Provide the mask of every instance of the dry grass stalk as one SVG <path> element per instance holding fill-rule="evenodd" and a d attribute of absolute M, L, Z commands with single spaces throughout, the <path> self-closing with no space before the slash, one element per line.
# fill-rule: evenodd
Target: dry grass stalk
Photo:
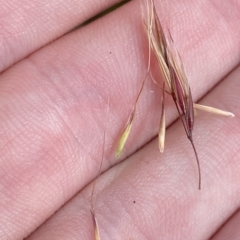
<path fill-rule="evenodd" d="M 94 236 L 95 240 L 101 240 L 100 235 L 99 227 L 98 224 L 95 211 L 93 200 L 94 196 L 94 194 L 96 186 L 96 182 L 98 178 L 100 175 L 103 163 L 104 157 L 106 137 L 106 123 L 108 118 L 109 108 L 109 98 L 108 101 L 106 117 L 105 123 L 103 136 L 102 153 L 101 159 L 97 176 L 94 181 L 93 184 L 92 193 L 91 191 L 90 207 L 90 211 L 92 218 L 93 225 L 94 231 Z"/>
<path fill-rule="evenodd" d="M 178 52 L 175 46 L 169 30 L 165 34 L 156 12 L 153 0 L 146 0 L 147 17 L 143 21 L 149 44 L 149 50 L 153 52 L 158 62 L 159 67 L 163 77 L 164 83 L 163 88 L 162 105 L 162 110 L 159 131 L 159 146 L 160 152 L 164 152 L 165 130 L 165 115 L 164 92 L 165 91 L 171 95 L 176 106 L 187 136 L 193 148 L 197 162 L 199 177 L 199 189 L 201 189 L 201 173 L 198 155 L 193 141 L 192 134 L 194 123 L 194 115 L 197 109 L 225 116 L 235 116 L 232 113 L 214 108 L 193 103 L 193 100 L 190 87 L 186 76 L 182 61 Z M 117 151 L 117 158 L 121 155 L 123 149 L 129 135 L 134 118 L 138 100 L 143 88 L 146 78 L 145 78 L 143 82 L 132 111 L 131 115 L 120 140 Z M 150 55 L 149 60 L 148 72 L 150 72 Z"/>

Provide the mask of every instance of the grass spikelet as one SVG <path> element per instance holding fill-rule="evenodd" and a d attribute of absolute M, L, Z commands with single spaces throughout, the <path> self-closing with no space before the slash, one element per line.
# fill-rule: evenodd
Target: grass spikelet
<path fill-rule="evenodd" d="M 184 69 L 183 63 L 174 42 L 169 29 L 164 30 L 158 18 L 153 0 L 145 0 L 145 5 L 143 9 L 144 12 L 143 17 L 143 24 L 148 39 L 149 47 L 149 60 L 147 74 L 150 73 L 153 81 L 159 85 L 155 79 L 153 79 L 150 69 L 150 63 L 151 51 L 155 56 L 164 81 L 163 86 L 159 86 L 163 89 L 162 100 L 162 108 L 159 131 L 159 146 L 160 152 L 164 152 L 165 130 L 165 99 L 164 92 L 165 92 L 171 95 L 176 107 L 187 136 L 193 148 L 198 169 L 198 188 L 201 189 L 201 173 L 199 160 L 192 134 L 194 126 L 194 122 L 197 109 L 220 115 L 233 117 L 235 114 L 218 109 L 193 103 L 193 99 L 190 86 Z M 125 144 L 131 128 L 138 100 L 141 93 L 145 80 L 145 78 L 138 95 L 128 124 L 120 140 L 120 152 L 118 148 L 117 155 L 121 153 Z"/>
<path fill-rule="evenodd" d="M 127 125 L 124 130 L 119 141 L 117 148 L 116 154 L 116 158 L 119 158 L 121 156 L 122 152 L 127 140 L 130 133 L 133 121 L 133 117 L 131 117 L 128 122 Z"/>
<path fill-rule="evenodd" d="M 223 116 L 232 117 L 236 116 L 233 113 L 222 110 L 215 108 L 207 106 L 194 103 L 194 108 L 200 110 L 215 114 Z"/>
<path fill-rule="evenodd" d="M 125 128 L 122 133 L 118 143 L 117 146 L 116 154 L 116 158 L 119 158 L 121 155 L 127 140 L 129 136 L 134 119 L 135 118 L 136 108 L 138 101 L 143 89 L 145 83 L 147 78 L 147 73 L 143 80 L 140 90 L 138 94 L 131 112 L 131 114 L 129 118 Z"/>

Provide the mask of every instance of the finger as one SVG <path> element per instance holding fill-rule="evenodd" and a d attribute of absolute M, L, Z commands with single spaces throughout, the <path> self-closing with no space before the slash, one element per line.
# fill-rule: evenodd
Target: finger
<path fill-rule="evenodd" d="M 2 77 L 1 88 L 2 105 L 1 126 L 2 132 L 1 145 L 1 181 L 4 206 L 1 212 L 7 221 L 1 223 L 6 229 L 3 238 L 9 237 L 13 239 L 16 234 L 21 237 L 27 235 L 44 221 L 96 175 L 101 154 L 101 141 L 103 126 L 102 121 L 106 108 L 107 97 L 111 100 L 109 118 L 111 122 L 108 128 L 107 149 L 106 154 L 110 160 L 114 151 L 112 144 L 117 138 L 117 128 L 122 126 L 127 118 L 128 112 L 135 97 L 136 90 L 145 71 L 147 52 L 143 53 L 143 48 L 147 48 L 138 8 L 138 2 L 132 2 L 114 13 L 76 32 L 72 33 L 28 58 L 4 73 Z M 139 107 L 139 117 L 135 124 L 135 130 L 141 136 L 136 135 L 133 143 L 134 132 L 125 153 L 130 154 L 138 147 L 145 143 L 157 133 L 158 119 L 156 113 L 159 109 L 157 100 L 151 100 L 149 89 L 154 89 L 150 82 L 143 93 L 142 101 Z M 216 76 L 222 77 L 235 63 L 240 55 L 234 51 L 224 69 L 214 66 L 208 69 L 212 74 L 202 82 L 196 81 L 196 87 L 212 79 L 217 82 Z M 229 40 L 228 44 L 233 47 L 227 49 L 223 48 L 221 54 L 233 49 L 238 40 L 235 33 Z M 171 108 L 168 124 L 175 119 L 176 114 Z M 144 127 L 142 117 L 146 126 L 157 126 L 147 129 L 145 133 L 140 132 Z M 212 56 L 216 56 L 213 48 L 208 54 Z M 199 90 L 198 96 L 204 94 L 203 88 Z M 148 119 L 144 118 L 145 112 L 149 112 Z M 211 58 L 203 63 L 211 63 Z M 200 80 L 202 74 L 196 73 Z M 116 162 L 112 157 L 112 164 Z M 106 163 L 103 168 L 108 168 Z M 11 213 L 7 211 L 11 207 Z"/>
<path fill-rule="evenodd" d="M 0 0 L 0 5 L 2 6 L 0 14 L 1 22 L 1 28 L 0 32 L 1 40 L 0 57 L 1 61 L 0 66 L 0 72 L 4 70 L 16 62 L 43 46 L 54 40 L 103 10 L 118 2 L 118 0 L 113 1 L 109 0 L 100 1 L 96 0 L 92 0 L 86 1 L 82 0 L 78 1 L 72 0 L 64 1 L 66 0 L 56 1 L 52 0 L 44 1 L 31 1 L 27 0 L 19 2 L 13 0 L 9 1 Z"/>

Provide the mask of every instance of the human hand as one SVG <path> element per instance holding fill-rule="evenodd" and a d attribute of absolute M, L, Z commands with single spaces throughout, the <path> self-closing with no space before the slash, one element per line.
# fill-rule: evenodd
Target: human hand
<path fill-rule="evenodd" d="M 167 7 L 163 3 L 156 5 L 160 19 L 169 18 L 170 28 L 184 63 L 195 100 L 202 98 L 201 103 L 233 112 L 237 117 L 231 119 L 199 112 L 196 118 L 193 136 L 200 160 L 202 175 L 202 190 L 199 192 L 195 158 L 180 121 L 175 121 L 178 116 L 171 99 L 167 100 L 167 135 L 165 153 L 159 154 L 156 137 L 160 114 L 160 90 L 149 80 L 143 91 L 138 107 L 136 119 L 121 160 L 126 160 L 111 168 L 117 161 L 114 157 L 116 144 L 129 114 L 147 67 L 148 54 L 147 41 L 143 28 L 140 11 L 140 1 L 133 1 L 84 27 L 64 35 L 76 25 L 111 5 L 114 1 L 60 1 L 36 2 L 27 0 L 20 3 L 10 2 L 4 3 L 1 14 L 1 62 L 0 111 L 1 146 L 0 189 L 0 239 L 7 239 L 94 239 L 90 207 L 91 181 L 97 176 L 102 153 L 102 138 L 106 123 L 106 144 L 103 167 L 106 172 L 97 181 L 94 197 L 94 205 L 102 239 L 209 239 L 239 207 L 240 170 L 239 155 L 239 82 L 240 68 L 236 69 L 230 76 L 223 78 L 239 64 L 240 43 L 239 14 L 240 8 L 239 3 L 214 1 L 196 4 L 189 1 L 171 1 Z M 227 239 L 219 232 L 213 239 Z M 110 103 L 107 118 L 106 113 L 108 98 Z M 153 63 L 153 71 L 157 72 L 157 64 Z M 227 226 L 234 226 L 236 219 Z"/>

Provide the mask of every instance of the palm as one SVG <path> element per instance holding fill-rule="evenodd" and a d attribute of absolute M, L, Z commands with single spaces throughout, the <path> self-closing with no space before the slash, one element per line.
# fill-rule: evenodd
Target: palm
<path fill-rule="evenodd" d="M 171 14 L 163 11 L 161 16 L 171 17 L 170 26 L 176 43 L 183 58 L 195 100 L 202 98 L 205 104 L 231 111 L 237 116 L 233 119 L 225 118 L 199 113 L 196 122 L 194 132 L 195 143 L 198 150 L 202 169 L 202 191 L 197 190 L 197 176 L 194 155 L 179 121 L 172 123 L 178 117 L 170 98 L 167 103 L 168 123 L 166 150 L 163 155 L 158 152 L 156 140 L 147 143 L 156 136 L 160 112 L 159 101 L 160 91 L 150 80 L 144 89 L 138 106 L 137 117 L 124 154 L 130 158 L 110 169 L 116 162 L 114 155 L 116 142 L 127 118 L 145 72 L 147 64 L 147 43 L 139 12 L 139 1 L 133 1 L 103 18 L 73 32 L 63 35 L 79 23 L 79 16 L 83 16 L 81 22 L 112 3 L 110 0 L 91 5 L 91 1 L 63 1 L 58 4 L 51 0 L 38 6 L 26 1 L 9 14 L 8 7 L 3 8 L 1 22 L 6 24 L 2 29 L 1 67 L 2 71 L 0 92 L 1 112 L 0 122 L 1 126 L 0 209 L 1 214 L 0 227 L 0 239 L 41 239 L 93 239 L 93 231 L 89 208 L 89 194 L 93 186 L 84 187 L 96 177 L 102 153 L 102 136 L 107 121 L 105 157 L 103 168 L 106 172 L 98 181 L 96 187 L 95 209 L 101 233 L 102 239 L 208 239 L 239 207 L 239 186 L 240 182 L 238 106 L 239 73 L 238 69 L 227 78 L 221 81 L 239 62 L 240 44 L 239 16 L 240 8 L 239 3 L 231 1 L 221 4 L 217 1 L 193 5 L 187 1 L 181 2 L 172 0 L 171 5 Z M 60 36 L 61 38 L 33 53 L 37 49 Z M 109 98 L 109 115 L 105 118 Z M 156 67 L 153 62 L 153 73 L 157 74 Z M 15 20 L 21 16 L 21 25 Z M 158 5 L 159 14 L 164 7 L 162 3 L 162 8 Z M 24 59 L 30 53 L 34 54 Z M 217 236 L 221 239 L 221 233 Z"/>

